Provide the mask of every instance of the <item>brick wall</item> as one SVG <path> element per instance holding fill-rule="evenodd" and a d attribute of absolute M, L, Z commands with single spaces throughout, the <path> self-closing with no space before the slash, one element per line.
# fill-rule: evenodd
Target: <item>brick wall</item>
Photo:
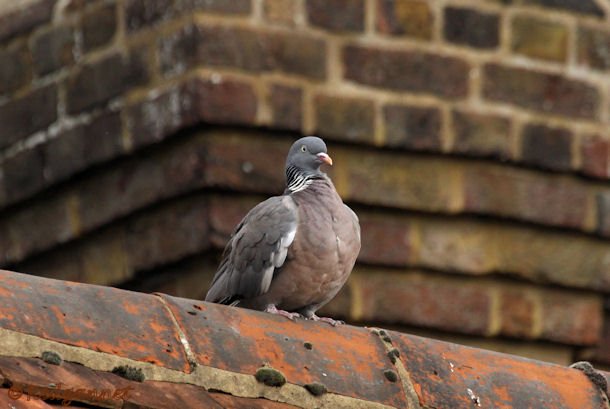
<path fill-rule="evenodd" d="M 355 323 L 381 325 L 564 363 L 583 357 L 610 366 L 610 313 L 605 294 L 610 293 L 610 76 L 610 6 L 598 0 L 453 1 L 393 0 L 115 0 L 79 1 L 32 0 L 0 4 L 0 266 L 34 274 L 202 298 L 231 229 L 254 203 L 282 190 L 284 157 L 292 139 L 313 132 L 327 139 L 335 165 L 330 172 L 340 193 L 361 217 L 364 241 L 359 263 L 347 287 L 325 311 Z"/>

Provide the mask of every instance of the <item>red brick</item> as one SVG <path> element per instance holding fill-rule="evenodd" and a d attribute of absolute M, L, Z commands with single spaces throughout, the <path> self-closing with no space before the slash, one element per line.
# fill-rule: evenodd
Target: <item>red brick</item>
<path fill-rule="evenodd" d="M 32 53 L 35 71 L 37 75 L 41 76 L 74 63 L 74 58 L 75 36 L 73 28 L 66 26 L 58 26 L 44 32 L 36 34 L 33 39 L 32 49 Z"/>
<path fill-rule="evenodd" d="M 172 16 L 172 0 L 127 0 L 125 3 L 125 16 L 126 26 L 128 31 L 135 31 L 167 19 Z"/>
<path fill-rule="evenodd" d="M 0 147 L 7 146 L 35 132 L 45 128 L 56 120 L 57 116 L 57 89 L 56 85 L 53 84 L 34 90 L 24 96 L 8 101 L 0 106 L 0 122 L 2 126 L 0 130 Z"/>
<path fill-rule="evenodd" d="M 358 260 L 367 264 L 397 266 L 404 266 L 413 261 L 412 249 L 412 245 L 410 241 L 410 235 L 411 227 L 409 221 L 405 219 L 391 218 L 369 213 L 363 213 L 359 212 L 361 230 L 362 244 Z"/>
<path fill-rule="evenodd" d="M 28 2 L 25 11 L 20 3 L 14 3 L 18 7 L 7 7 L 0 17 L 0 42 L 17 35 L 26 33 L 38 26 L 50 20 L 52 16 L 54 6 L 57 0 L 37 0 Z"/>
<path fill-rule="evenodd" d="M 321 38 L 294 32 L 268 32 L 247 28 L 240 28 L 221 26 L 201 26 L 199 42 L 197 53 L 199 61 L 208 66 L 221 66 L 237 68 L 256 72 L 277 71 L 318 80 L 326 79 L 326 44 Z"/>
<path fill-rule="evenodd" d="M 119 114 L 104 114 L 88 124 L 79 126 L 63 132 L 47 143 L 43 145 L 44 157 L 44 171 L 46 182 L 51 183 L 68 178 L 68 177 L 93 165 L 118 156 L 121 151 L 121 123 Z"/>
<path fill-rule="evenodd" d="M 493 64 L 489 64 L 484 67 L 483 96 L 492 101 L 504 102 L 536 111 L 569 117 L 594 119 L 598 117 L 600 98 L 599 91 L 594 87 L 584 82 L 567 78 L 560 75 L 533 71 L 521 68 L 515 68 Z"/>
<path fill-rule="evenodd" d="M 491 300 L 489 294 L 471 281 L 432 278 L 429 274 L 411 273 L 398 273 L 366 271 L 361 273 L 364 285 L 362 286 L 363 320 L 385 323 L 413 325 L 422 327 L 439 329 L 461 333 L 484 335 L 488 330 L 491 307 Z"/>
<path fill-rule="evenodd" d="M 4 48 L 0 51 L 0 95 L 12 92 L 18 89 L 29 82 L 32 76 L 31 61 L 31 56 L 25 44 L 20 42 Z"/>
<path fill-rule="evenodd" d="M 272 112 L 272 125 L 277 128 L 297 131 L 301 130 L 302 124 L 302 105 L 303 93 L 301 88 L 277 84 L 272 84 L 270 89 L 269 102 Z"/>
<path fill-rule="evenodd" d="M 117 13 L 116 4 L 109 4 L 84 13 L 82 20 L 83 50 L 87 52 L 96 48 L 104 46 L 110 43 L 114 37 L 118 27 L 117 20 Z"/>
<path fill-rule="evenodd" d="M 501 321 L 500 334 L 506 336 L 522 339 L 530 339 L 534 336 L 535 314 L 535 310 L 537 306 L 533 300 L 531 295 L 521 289 L 511 288 L 502 288 L 500 291 L 500 305 L 499 309 L 501 316 Z"/>
<path fill-rule="evenodd" d="M 385 142 L 388 146 L 419 150 L 424 150 L 439 151 L 441 148 L 441 112 L 436 108 L 429 108 L 412 106 L 394 105 L 388 105 L 383 108 L 383 115 L 385 123 Z"/>
<path fill-rule="evenodd" d="M 568 31 L 567 27 L 560 23 L 528 16 L 518 16 L 512 20 L 512 33 L 511 48 L 513 52 L 535 58 L 559 62 L 563 62 L 567 59 L 568 35 Z"/>
<path fill-rule="evenodd" d="M 510 157 L 511 141 L 511 123 L 509 119 L 504 117 L 473 112 L 454 110 L 452 114 L 454 138 L 454 142 L 453 151 L 462 154 L 477 156 L 487 156 L 502 159 L 506 159 Z"/>
<path fill-rule="evenodd" d="M 201 10 L 210 13 L 245 15 L 250 14 L 252 10 L 251 0 L 233 0 L 229 1 L 223 0 L 176 0 L 175 6 L 178 11 L 183 12 L 191 12 Z"/>
<path fill-rule="evenodd" d="M 417 51 L 384 50 L 362 46 L 350 45 L 343 49 L 342 59 L 346 79 L 360 84 L 376 87 L 386 88 L 396 92 L 401 91 L 424 93 L 453 98 L 465 97 L 468 92 L 468 84 L 469 66 L 465 61 L 452 57 L 448 57 Z"/>
<path fill-rule="evenodd" d="M 597 345 L 589 350 L 583 351 L 584 359 L 602 363 L 607 365 L 610 364 L 610 315 L 607 310 L 604 315 L 601 336 L 601 338 Z"/>
<path fill-rule="evenodd" d="M 451 7 L 444 8 L 444 37 L 447 41 L 458 44 L 484 49 L 496 48 L 499 44 L 499 16 L 491 13 L 478 11 L 474 9 Z"/>
<path fill-rule="evenodd" d="M 524 0 L 524 4 L 529 4 L 543 6 L 571 12 L 594 15 L 602 18 L 605 14 L 604 10 L 593 0 Z"/>
<path fill-rule="evenodd" d="M 579 27 L 577 36 L 578 57 L 578 61 L 580 64 L 600 70 L 606 70 L 610 69 L 610 32 L 603 30 L 598 30 L 586 27 Z"/>
<path fill-rule="evenodd" d="M 67 111 L 72 114 L 106 103 L 110 99 L 119 95 L 132 87 L 142 84 L 148 80 L 148 75 L 146 66 L 147 62 L 143 60 L 143 56 L 135 52 L 130 56 L 123 56 L 117 53 L 107 56 L 102 59 L 86 65 L 75 74 L 69 77 L 66 84 L 67 102 Z"/>
<path fill-rule="evenodd" d="M 323 137 L 329 137 L 344 140 L 373 143 L 375 124 L 374 102 L 371 100 L 359 98 L 338 97 L 326 95 L 316 95 L 314 102 L 316 125 L 316 133 Z"/>
<path fill-rule="evenodd" d="M 381 33 L 395 35 L 402 35 L 427 40 L 431 39 L 433 30 L 434 16 L 429 4 L 427 2 L 418 0 L 377 0 L 377 19 L 376 23 L 377 31 Z"/>
<path fill-rule="evenodd" d="M 571 155 L 573 140 L 573 136 L 571 132 L 564 128 L 553 128 L 537 124 L 527 124 L 522 131 L 522 159 L 524 163 L 554 170 L 561 171 L 568 171 L 571 167 Z"/>
<path fill-rule="evenodd" d="M 256 117 L 258 106 L 257 98 L 253 88 L 250 84 L 229 79 L 219 78 L 221 79 L 202 79 L 193 83 L 194 91 L 189 91 L 194 93 L 197 99 L 198 119 L 206 122 L 219 123 L 224 125 L 231 124 L 254 124 L 256 121 Z"/>
<path fill-rule="evenodd" d="M 576 180 L 542 175 L 534 172 L 498 166 L 493 168 L 482 169 L 478 167 L 469 168 L 464 176 L 465 186 L 465 210 L 480 213 L 507 217 L 549 225 L 579 229 L 584 229 L 588 210 L 592 199 L 586 186 Z"/>
<path fill-rule="evenodd" d="M 601 178 L 606 178 L 610 177 L 610 141 L 597 135 L 589 135 L 580 139 L 578 147 L 580 152 L 581 162 L 581 170 L 585 175 Z"/>
<path fill-rule="evenodd" d="M 585 299 L 579 294 L 564 291 L 560 293 L 546 294 L 542 299 L 542 338 L 573 345 L 596 345 L 600 340 L 602 331 L 603 311 L 601 296 L 591 296 Z"/>
<path fill-rule="evenodd" d="M 308 16 L 308 20 L 311 25 L 334 31 L 341 31 L 362 32 L 364 29 L 364 0 L 306 0 L 306 8 Z"/>

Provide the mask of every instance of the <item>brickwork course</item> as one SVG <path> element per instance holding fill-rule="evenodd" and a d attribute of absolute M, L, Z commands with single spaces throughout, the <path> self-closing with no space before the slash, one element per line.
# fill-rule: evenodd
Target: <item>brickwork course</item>
<path fill-rule="evenodd" d="M 317 134 L 326 140 L 335 165 L 328 171 L 342 197 L 361 217 L 363 244 L 358 263 L 345 289 L 322 312 L 359 326 L 376 326 L 565 365 L 585 358 L 601 368 L 610 368 L 610 6 L 603 0 L 440 1 L 412 0 L 26 0 L 18 2 L 0 1 L 0 267 L 32 275 L 193 299 L 202 299 L 233 227 L 254 204 L 283 190 L 285 154 L 292 141 L 300 135 Z"/>

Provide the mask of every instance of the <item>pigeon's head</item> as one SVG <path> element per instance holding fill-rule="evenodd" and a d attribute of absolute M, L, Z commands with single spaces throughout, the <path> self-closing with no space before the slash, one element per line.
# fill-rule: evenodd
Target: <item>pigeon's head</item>
<path fill-rule="evenodd" d="M 326 146 L 323 140 L 315 136 L 307 136 L 296 141 L 289 150 L 286 162 L 286 168 L 295 167 L 301 171 L 310 172 L 317 172 L 322 164 L 332 165 L 332 160 L 328 154 Z"/>

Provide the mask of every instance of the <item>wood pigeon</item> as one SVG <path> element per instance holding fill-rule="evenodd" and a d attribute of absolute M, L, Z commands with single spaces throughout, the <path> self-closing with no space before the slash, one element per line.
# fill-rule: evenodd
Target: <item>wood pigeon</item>
<path fill-rule="evenodd" d="M 243 307 L 281 315 L 291 319 L 302 317 L 316 321 L 321 320 L 336 326 L 340 322 L 331 318 L 317 317 L 316 311 L 331 300 L 344 285 L 350 274 L 360 250 L 360 229 L 358 217 L 341 199 L 329 177 L 319 169 L 322 164 L 333 165 L 323 140 L 314 136 L 307 136 L 296 141 L 289 150 L 286 162 L 286 188 L 283 195 L 269 198 L 251 209 L 235 229 L 224 251 L 222 260 L 206 296 L 206 301 Z"/>

